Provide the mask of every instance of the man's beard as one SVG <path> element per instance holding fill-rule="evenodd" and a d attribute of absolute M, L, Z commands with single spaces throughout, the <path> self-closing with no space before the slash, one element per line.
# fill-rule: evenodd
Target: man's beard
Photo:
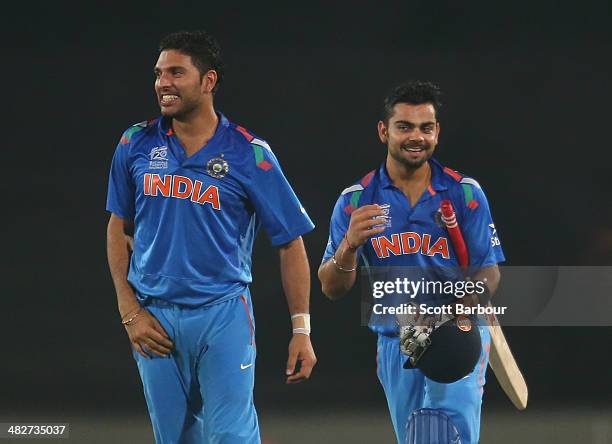
<path fill-rule="evenodd" d="M 388 150 L 393 159 L 400 163 L 409 169 L 417 169 L 427 162 L 431 158 L 433 154 L 433 150 L 430 149 L 430 146 L 424 146 L 423 149 L 424 156 L 419 159 L 410 159 L 405 157 L 401 155 L 402 148 L 400 147 L 398 153 L 394 150 Z"/>
<path fill-rule="evenodd" d="M 183 102 L 183 106 L 175 112 L 170 112 L 164 113 L 162 107 L 162 115 L 165 117 L 178 120 L 180 121 L 185 120 L 191 115 L 198 109 L 200 104 L 197 102 Z"/>

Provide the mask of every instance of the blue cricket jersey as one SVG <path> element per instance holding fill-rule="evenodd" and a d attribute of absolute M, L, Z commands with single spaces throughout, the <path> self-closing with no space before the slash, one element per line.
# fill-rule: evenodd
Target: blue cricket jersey
<path fill-rule="evenodd" d="M 255 237 L 262 224 L 275 247 L 287 243 L 313 229 L 314 225 L 289 184 L 268 144 L 218 113 L 219 121 L 215 134 L 204 147 L 188 158 L 168 119 L 161 118 L 133 125 L 123 134 L 114 154 L 110 173 L 106 209 L 123 219 L 133 220 L 135 225 L 134 250 L 131 258 L 128 280 L 135 288 L 141 300 L 154 297 L 180 304 L 196 306 L 218 302 L 232 298 L 244 292 L 251 281 L 251 253 Z"/>
<path fill-rule="evenodd" d="M 459 264 L 446 229 L 441 222 L 439 212 L 441 200 L 448 199 L 452 202 L 469 254 L 470 269 L 475 269 L 487 267 L 505 260 L 497 232 L 491 216 L 487 200 L 478 182 L 442 165 L 433 158 L 428 161 L 431 168 L 431 184 L 418 201 L 411 209 L 408 199 L 401 190 L 394 186 L 388 175 L 385 162 L 376 170 L 372 171 L 355 184 L 345 189 L 337 200 L 330 223 L 330 234 L 322 261 L 327 261 L 337 249 L 347 231 L 352 211 L 361 206 L 371 204 L 388 204 L 391 227 L 369 239 L 358 251 L 361 265 L 368 267 L 418 267 L 424 270 L 448 270 L 454 280 L 461 278 Z M 384 322 L 370 320 L 370 326 L 374 331 L 385 332 L 396 327 L 379 328 Z"/>

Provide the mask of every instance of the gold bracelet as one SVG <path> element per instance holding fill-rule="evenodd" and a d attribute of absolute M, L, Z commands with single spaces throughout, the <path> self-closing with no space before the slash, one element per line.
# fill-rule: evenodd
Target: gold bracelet
<path fill-rule="evenodd" d="M 140 311 L 142 308 L 141 304 L 140 306 L 139 304 L 138 307 L 127 312 L 125 315 L 121 316 L 122 321 L 132 314 L 133 313 Z"/>
<path fill-rule="evenodd" d="M 132 322 L 139 316 L 142 311 L 142 306 L 137 312 L 128 319 L 127 320 L 123 320 L 121 321 L 122 325 L 127 326 L 131 325 Z"/>
<path fill-rule="evenodd" d="M 338 263 L 335 257 L 335 253 L 334 253 L 331 258 L 333 263 L 336 267 L 339 270 L 345 273 L 350 273 L 356 271 L 357 267 L 356 265 L 353 269 L 348 269 L 344 268 L 339 264 Z"/>

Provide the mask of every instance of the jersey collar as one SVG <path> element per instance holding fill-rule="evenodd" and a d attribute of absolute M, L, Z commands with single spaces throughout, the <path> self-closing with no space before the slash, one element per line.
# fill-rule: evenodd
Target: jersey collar
<path fill-rule="evenodd" d="M 443 170 L 444 168 L 436 159 L 432 157 L 429 161 L 430 166 L 432 171 L 431 184 L 432 188 L 436 191 L 444 191 L 448 189 L 448 188 L 443 181 L 445 174 Z"/>
<path fill-rule="evenodd" d="M 172 119 L 162 116 L 158 120 L 158 130 L 163 134 L 167 136 L 172 136 L 174 133 L 171 123 Z M 216 111 L 219 121 L 214 137 L 227 128 L 230 124 L 229 120 L 220 112 Z"/>
<path fill-rule="evenodd" d="M 431 168 L 431 185 L 428 189 L 431 195 L 435 195 L 439 191 L 443 191 L 447 190 L 447 186 L 443 182 L 444 173 L 443 172 L 443 166 L 433 157 L 428 161 Z M 379 183 L 382 188 L 394 187 L 394 185 L 388 174 L 386 167 L 386 159 L 379 168 Z"/>

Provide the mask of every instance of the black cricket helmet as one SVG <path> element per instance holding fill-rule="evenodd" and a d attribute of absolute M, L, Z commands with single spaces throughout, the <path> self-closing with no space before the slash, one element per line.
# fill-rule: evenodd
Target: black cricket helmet
<path fill-rule="evenodd" d="M 474 320 L 465 316 L 458 316 L 443 323 L 430 334 L 431 343 L 413 367 L 408 359 L 403 368 L 417 368 L 422 371 L 427 378 L 440 383 L 450 383 L 458 381 L 472 372 L 478 361 L 481 351 L 481 338 L 479 330 Z"/>

